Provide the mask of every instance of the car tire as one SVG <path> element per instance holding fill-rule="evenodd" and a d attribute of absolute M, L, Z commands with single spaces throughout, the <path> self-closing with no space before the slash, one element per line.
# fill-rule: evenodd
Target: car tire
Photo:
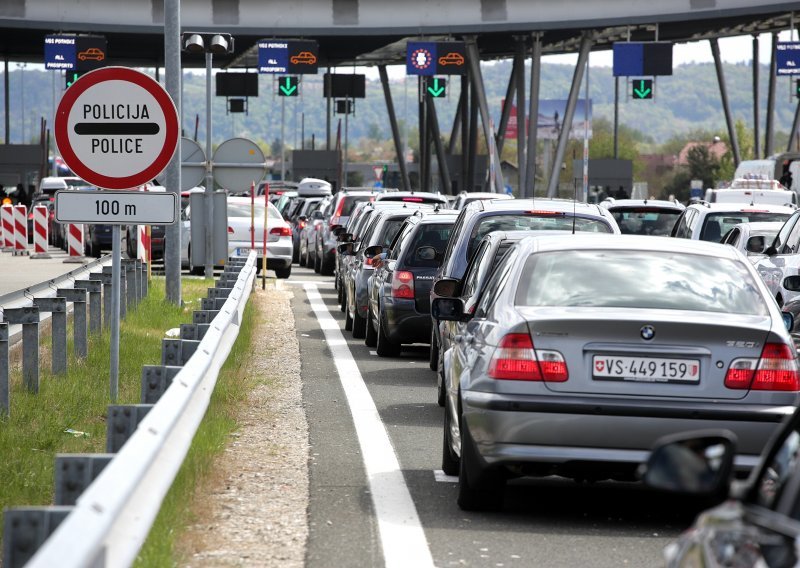
<path fill-rule="evenodd" d="M 320 274 L 321 272 L 321 262 L 318 256 L 315 253 L 314 258 L 314 272 Z"/>
<path fill-rule="evenodd" d="M 446 378 L 444 372 L 444 366 L 442 357 L 439 357 L 436 370 L 437 378 L 437 404 L 441 407 L 445 407 L 446 391 Z"/>
<path fill-rule="evenodd" d="M 337 289 L 337 301 L 342 311 L 344 311 L 343 307 L 345 303 L 345 296 L 342 285 L 337 287 L 338 279 L 334 279 L 335 288 Z"/>
<path fill-rule="evenodd" d="M 352 333 L 354 338 L 359 339 L 365 338 L 366 331 L 367 325 L 367 321 L 365 317 L 360 316 L 358 312 L 357 307 L 354 307 L 353 312 L 353 318 Z"/>
<path fill-rule="evenodd" d="M 91 241 L 90 246 L 90 255 L 95 258 L 100 258 L 102 253 L 101 252 L 101 248 L 99 242 Z"/>
<path fill-rule="evenodd" d="M 457 505 L 464 511 L 483 511 L 498 510 L 502 508 L 503 502 L 505 481 L 497 471 L 491 470 L 479 471 L 478 466 L 479 457 L 468 429 L 462 416 L 460 421 L 461 445 L 461 456 L 459 462 L 459 475 Z"/>
<path fill-rule="evenodd" d="M 344 311 L 345 313 L 345 326 L 344 326 L 346 331 L 352 331 L 353 327 L 353 319 L 350 315 L 349 309 L 346 308 Z"/>
<path fill-rule="evenodd" d="M 378 323 L 376 347 L 377 355 L 383 357 L 398 357 L 401 351 L 401 345 L 393 342 L 389 339 L 385 332 L 385 327 L 383 323 L 383 319 L 379 313 L 377 319 Z"/>
<path fill-rule="evenodd" d="M 282 279 L 288 279 L 291 275 L 292 266 L 291 265 L 281 268 L 274 268 L 277 278 Z"/>
<path fill-rule="evenodd" d="M 372 348 L 376 347 L 377 339 L 377 332 L 374 325 L 372 321 L 372 313 L 370 309 L 368 309 L 368 314 L 366 320 L 365 345 Z"/>
<path fill-rule="evenodd" d="M 451 423 L 450 412 L 445 408 L 444 417 L 442 451 L 442 470 L 446 475 L 455 476 L 459 475 L 460 459 L 451 449 L 451 440 L 450 433 Z"/>
<path fill-rule="evenodd" d="M 327 276 L 330 276 L 334 274 L 334 261 L 326 260 L 322 259 L 320 263 L 320 274 Z"/>
<path fill-rule="evenodd" d="M 192 260 L 192 254 L 191 247 L 189 247 L 188 252 L 188 267 L 189 273 L 193 275 L 200 276 L 204 274 L 205 268 L 204 266 L 194 266 Z"/>
<path fill-rule="evenodd" d="M 297 263 L 299 264 L 300 257 L 299 250 L 299 246 L 294 248 L 293 249 L 292 261 L 293 263 Z"/>
<path fill-rule="evenodd" d="M 439 355 L 440 357 L 438 343 L 436 335 L 436 322 L 434 321 L 431 332 L 430 348 L 429 353 L 429 368 L 433 371 L 437 371 L 438 367 Z"/>
<path fill-rule="evenodd" d="M 303 251 L 301 246 L 301 250 L 298 254 L 298 266 L 303 267 L 307 266 L 307 257 L 308 259 L 307 246 L 305 251 Z"/>

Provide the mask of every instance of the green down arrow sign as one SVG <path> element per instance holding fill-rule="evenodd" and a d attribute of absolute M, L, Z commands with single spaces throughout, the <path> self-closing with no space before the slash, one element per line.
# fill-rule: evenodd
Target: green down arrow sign
<path fill-rule="evenodd" d="M 298 77 L 294 76 L 287 76 L 283 78 L 282 83 L 279 83 L 279 96 L 298 96 Z"/>
<path fill-rule="evenodd" d="M 428 93 L 434 98 L 440 98 L 445 96 L 446 92 L 446 79 L 433 78 L 433 85 L 427 87 Z"/>
<path fill-rule="evenodd" d="M 653 99 L 653 92 L 652 88 L 653 84 L 653 79 L 641 79 L 643 80 L 634 81 L 633 84 L 633 91 L 632 91 L 634 99 Z"/>

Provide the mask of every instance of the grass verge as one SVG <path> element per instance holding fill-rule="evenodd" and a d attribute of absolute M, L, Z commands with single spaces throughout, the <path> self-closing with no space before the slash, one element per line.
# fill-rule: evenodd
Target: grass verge
<path fill-rule="evenodd" d="M 137 559 L 135 566 L 140 568 L 156 566 L 174 566 L 176 556 L 174 547 L 183 527 L 195 521 L 191 507 L 196 486 L 208 476 L 213 466 L 215 457 L 225 449 L 231 433 L 236 429 L 236 415 L 248 394 L 257 383 L 258 379 L 250 376 L 245 372 L 248 356 L 253 348 L 253 331 L 257 315 L 251 300 L 245 308 L 239 335 L 220 373 L 206 413 L 178 474 L 163 502 L 159 514 Z"/>
<path fill-rule="evenodd" d="M 38 394 L 29 393 L 22 384 L 20 368 L 11 371 L 10 416 L 0 418 L 0 492 L 0 511 L 8 507 L 46 505 L 52 504 L 54 489 L 54 459 L 56 453 L 92 453 L 105 451 L 107 407 L 109 403 L 110 333 L 105 333 L 89 337 L 89 356 L 83 360 L 75 359 L 69 341 L 68 373 L 64 376 L 51 376 L 49 360 L 50 335 L 40 337 L 40 369 L 40 388 Z M 161 363 L 161 341 L 165 331 L 191 321 L 191 312 L 199 306 L 199 300 L 213 284 L 210 280 L 186 279 L 182 285 L 185 307 L 178 307 L 166 302 L 164 279 L 153 278 L 148 295 L 135 310 L 130 311 L 120 327 L 119 404 L 140 403 L 141 365 Z M 68 428 L 84 434 L 65 433 Z"/>

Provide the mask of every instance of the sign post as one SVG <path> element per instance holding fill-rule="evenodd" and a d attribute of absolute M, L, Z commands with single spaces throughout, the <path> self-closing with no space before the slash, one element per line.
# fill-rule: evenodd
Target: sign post
<path fill-rule="evenodd" d="M 177 146 L 179 131 L 178 115 L 173 101 L 161 85 L 144 73 L 121 67 L 105 67 L 82 76 L 67 90 L 57 108 L 55 120 L 55 138 L 64 160 L 76 175 L 99 188 L 111 190 L 131 189 L 152 181 L 168 165 Z M 131 224 L 171 224 L 177 221 L 178 195 L 171 193 L 70 191 L 56 193 L 56 221 L 63 223 L 99 223 L 112 225 L 112 287 L 110 395 L 113 402 L 118 398 L 121 257 L 120 226 Z"/>

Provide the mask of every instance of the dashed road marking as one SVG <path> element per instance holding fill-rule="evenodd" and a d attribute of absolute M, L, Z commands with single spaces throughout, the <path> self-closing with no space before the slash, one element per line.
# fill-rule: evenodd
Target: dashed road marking
<path fill-rule="evenodd" d="M 334 360 L 339 378 L 348 403 L 361 449 L 373 504 L 375 510 L 384 558 L 384 565 L 389 568 L 420 567 L 434 567 L 433 561 L 424 531 L 389 437 L 337 321 L 330 314 L 317 288 L 317 283 L 309 283 L 304 286 L 311 307 L 326 338 Z"/>
<path fill-rule="evenodd" d="M 433 470 L 434 477 L 436 482 L 449 483 L 458 483 L 458 476 L 453 476 L 445 474 L 442 470 Z"/>

